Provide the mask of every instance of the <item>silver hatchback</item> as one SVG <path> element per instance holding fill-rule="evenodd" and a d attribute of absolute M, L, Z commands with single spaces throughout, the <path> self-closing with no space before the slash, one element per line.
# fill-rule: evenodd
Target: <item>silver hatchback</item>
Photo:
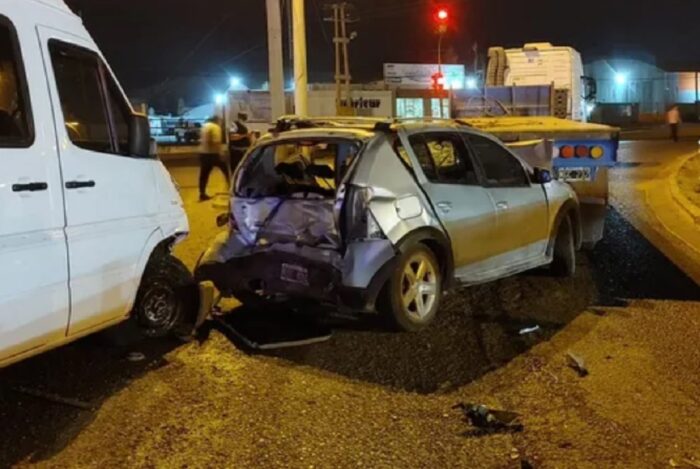
<path fill-rule="evenodd" d="M 553 181 L 547 168 L 533 168 L 495 138 L 454 121 L 383 122 L 335 119 L 281 121 L 276 132 L 262 139 L 247 155 L 235 174 L 228 230 L 220 234 L 204 255 L 195 273 L 199 281 L 212 281 L 224 296 L 233 296 L 244 302 L 304 299 L 326 304 L 345 313 L 382 313 L 400 330 L 416 331 L 430 324 L 438 312 L 443 292 L 456 286 L 480 284 L 546 265 L 557 275 L 573 275 L 581 236 L 579 205 L 575 192 L 566 184 Z"/>

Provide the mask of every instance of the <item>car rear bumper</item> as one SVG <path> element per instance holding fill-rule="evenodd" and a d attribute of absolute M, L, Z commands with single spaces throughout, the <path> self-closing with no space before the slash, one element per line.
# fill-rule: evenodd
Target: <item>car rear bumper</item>
<path fill-rule="evenodd" d="M 376 303 L 383 287 L 390 277 L 396 262 L 396 252 L 388 240 L 377 240 L 354 243 L 348 246 L 344 256 L 333 250 L 287 244 L 268 246 L 264 248 L 244 248 L 240 243 L 240 239 L 235 236 L 220 236 L 203 258 L 194 273 L 198 282 L 212 282 L 224 296 L 236 296 L 236 294 L 257 292 L 265 296 L 285 296 L 295 299 L 313 300 L 328 305 L 332 305 L 345 312 L 372 313 L 376 311 Z M 289 269 L 304 272 L 299 278 L 290 278 Z"/>

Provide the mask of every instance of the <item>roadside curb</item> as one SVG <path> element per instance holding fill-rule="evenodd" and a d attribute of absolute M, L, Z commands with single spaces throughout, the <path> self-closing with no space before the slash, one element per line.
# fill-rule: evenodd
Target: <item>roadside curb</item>
<path fill-rule="evenodd" d="M 687 162 L 696 157 L 700 158 L 700 153 L 695 153 L 683 158 L 681 162 L 675 167 L 670 178 L 670 191 L 674 202 L 682 208 L 693 220 L 696 224 L 700 223 L 700 207 L 696 205 L 683 195 L 678 182 L 679 172 Z"/>
<path fill-rule="evenodd" d="M 665 176 L 640 186 L 646 205 L 652 218 L 660 225 L 656 228 L 651 225 L 653 232 L 668 244 L 661 243 L 663 253 L 700 286 L 700 232 L 696 221 L 685 215 L 686 209 L 677 202 L 672 193 L 673 183 L 681 166 L 696 154 L 683 157 L 680 165 L 675 164 L 663 171 Z M 677 194 L 683 197 L 679 190 Z M 679 246 L 686 247 L 679 250 Z"/>

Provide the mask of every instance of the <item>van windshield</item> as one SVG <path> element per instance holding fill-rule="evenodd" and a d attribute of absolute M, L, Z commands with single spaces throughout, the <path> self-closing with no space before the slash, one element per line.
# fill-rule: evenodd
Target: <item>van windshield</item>
<path fill-rule="evenodd" d="M 244 162 L 235 185 L 236 196 L 248 198 L 280 197 L 287 198 L 334 198 L 337 186 L 357 156 L 361 147 L 360 142 L 347 139 L 301 139 L 278 142 L 258 148 Z"/>

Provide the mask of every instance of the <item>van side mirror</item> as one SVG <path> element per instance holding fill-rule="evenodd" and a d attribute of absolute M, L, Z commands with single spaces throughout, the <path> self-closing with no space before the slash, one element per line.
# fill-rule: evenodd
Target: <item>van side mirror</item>
<path fill-rule="evenodd" d="M 546 184 L 552 182 L 553 178 L 551 173 L 549 170 L 540 168 L 535 168 L 534 173 L 535 177 L 535 181 L 539 184 Z"/>
<path fill-rule="evenodd" d="M 150 127 L 148 117 L 143 114 L 133 113 L 129 122 L 129 155 L 142 158 L 149 158 L 151 155 L 151 142 Z"/>

